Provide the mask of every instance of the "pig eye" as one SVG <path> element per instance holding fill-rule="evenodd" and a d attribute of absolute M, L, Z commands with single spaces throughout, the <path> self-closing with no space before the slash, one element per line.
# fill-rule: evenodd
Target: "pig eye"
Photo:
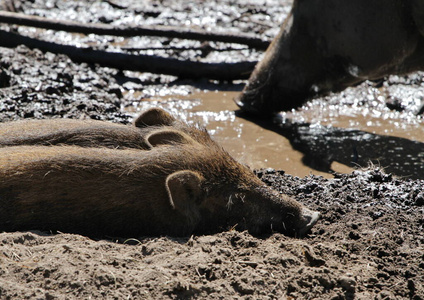
<path fill-rule="evenodd" d="M 195 201 L 195 203 L 199 204 L 201 203 L 203 199 L 202 195 L 198 195 L 198 193 L 196 193 L 192 190 L 190 189 L 186 192 L 188 192 L 188 195 L 190 199 L 194 199 Z"/>
<path fill-rule="evenodd" d="M 243 186 L 239 187 L 238 187 L 236 195 L 239 194 L 244 194 L 250 191 L 251 190 L 247 187 Z"/>

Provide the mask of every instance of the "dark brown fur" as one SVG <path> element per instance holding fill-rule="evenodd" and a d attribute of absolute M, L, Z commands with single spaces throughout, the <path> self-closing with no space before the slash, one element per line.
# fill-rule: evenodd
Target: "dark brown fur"
<path fill-rule="evenodd" d="M 263 60 L 259 62 L 251 76 L 247 85 L 237 100 L 238 105 L 246 111 L 265 115 L 282 110 L 288 110 L 300 106 L 310 97 L 332 91 L 339 91 L 368 79 L 379 79 L 390 74 L 401 74 L 424 69 L 424 2 L 420 0 L 371 0 L 295 0 L 290 14 L 282 26 L 279 33 L 265 53 Z"/>
<path fill-rule="evenodd" d="M 96 236 L 106 235 L 127 236 L 156 235 L 184 235 L 221 231 L 236 225 L 238 229 L 246 229 L 254 233 L 262 233 L 276 231 L 298 236 L 303 235 L 317 220 L 318 214 L 307 209 L 291 198 L 280 195 L 266 186 L 247 168 L 234 160 L 217 144 L 211 142 L 206 146 L 180 131 L 170 130 L 156 134 L 154 139 L 159 147 L 154 146 L 150 150 L 128 149 L 84 148 L 76 146 L 21 146 L 0 148 L 0 230 L 8 231 L 38 229 L 80 233 Z M 198 136 L 203 135 L 202 139 L 212 141 L 205 131 L 197 131 Z"/>

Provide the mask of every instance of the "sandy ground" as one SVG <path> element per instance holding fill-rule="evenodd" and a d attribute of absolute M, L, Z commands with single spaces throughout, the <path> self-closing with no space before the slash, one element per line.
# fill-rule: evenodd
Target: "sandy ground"
<path fill-rule="evenodd" d="M 373 166 L 368 170 L 358 170 L 351 174 L 337 175 L 333 179 L 311 176 L 300 178 L 270 169 L 257 171 L 257 175 L 270 186 L 292 196 L 309 207 L 322 212 L 322 218 L 305 239 L 287 237 L 278 233 L 268 236 L 253 236 L 248 233 L 229 230 L 213 235 L 180 238 L 166 237 L 106 237 L 94 239 L 68 233 L 50 233 L 37 231 L 0 233 L 0 299 L 7 299 L 424 299 L 424 180 L 413 180 L 390 175 Z M 47 54 L 21 46 L 14 49 L 0 48 L 0 117 L 3 122 L 25 118 L 46 118 L 59 117 L 103 119 L 126 123 L 132 119 L 132 115 L 121 109 L 132 101 L 125 93 L 130 85 L 168 89 L 169 78 L 152 75 L 143 75 L 146 82 L 131 80 L 130 74 L 100 67 L 73 63 L 66 56 Z M 22 4 L 23 9 L 32 12 L 39 10 L 44 3 L 35 1 Z M 261 12 L 258 4 L 247 3 L 245 11 Z M 51 11 L 64 4 L 60 1 L 50 1 Z M 256 23 L 275 21 L 259 18 Z M 70 1 L 79 7 L 83 6 L 82 2 Z M 175 7 L 170 5 L 165 14 Z M 203 1 L 197 1 L 200 8 Z"/>
<path fill-rule="evenodd" d="M 294 196 L 300 201 L 321 212 L 323 217 L 308 236 L 301 240 L 278 234 L 255 237 L 246 232 L 228 231 L 213 235 L 180 238 L 164 237 L 140 237 L 136 239 L 121 239 L 93 240 L 83 236 L 62 233 L 54 235 L 35 231 L 0 234 L 1 263 L 0 296 L 4 299 L 86 299 L 90 298 L 123 299 L 259 299 L 413 299 L 424 299 L 424 263 L 423 208 L 424 202 L 423 181 L 402 181 L 385 174 L 376 169 L 342 176 L 330 180 L 319 177 L 296 178 L 273 170 L 257 171 L 262 180 L 279 190 Z"/>

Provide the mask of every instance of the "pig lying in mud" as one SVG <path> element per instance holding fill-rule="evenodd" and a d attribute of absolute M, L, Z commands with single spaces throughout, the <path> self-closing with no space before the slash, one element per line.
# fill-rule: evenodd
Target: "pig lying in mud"
<path fill-rule="evenodd" d="M 294 0 L 291 12 L 283 24 L 279 33 L 267 50 L 263 59 L 258 63 L 245 88 L 236 101 L 241 109 L 248 112 L 265 115 L 270 113 L 299 107 L 310 97 L 332 91 L 339 91 L 368 79 L 379 79 L 390 74 L 401 74 L 424 69 L 424 0 L 377 0 L 373 1 L 359 0 L 355 1 L 345 0 L 324 0 L 304 1 Z"/>
<path fill-rule="evenodd" d="M 319 213 L 310 210 L 294 200 L 271 189 L 258 179 L 251 170 L 236 161 L 221 147 L 212 140 L 206 131 L 185 125 L 185 131 L 171 126 L 165 126 L 148 134 L 147 142 L 152 146 L 149 150 L 127 148 L 113 149 L 102 147 L 82 147 L 73 145 L 37 146 L 23 145 L 0 148 L 0 231 L 9 231 L 39 229 L 86 234 L 90 236 L 124 236 L 161 235 L 184 236 L 192 234 L 211 233 L 235 227 L 240 230 L 248 230 L 253 234 L 276 232 L 301 237 L 318 221 Z"/>
<path fill-rule="evenodd" d="M 164 127 L 173 128 L 189 134 L 194 139 L 203 137 L 197 133 L 200 131 L 194 127 L 188 126 L 183 122 L 176 119 L 166 111 L 158 108 L 151 108 L 138 116 L 135 120 L 133 126 L 128 126 L 109 122 L 90 120 L 58 119 L 32 120 L 28 120 L 0 123 L 0 147 L 23 145 L 75 145 L 86 147 L 128 148 L 145 149 L 151 149 L 152 145 L 148 142 L 148 138 L 151 133 Z"/>

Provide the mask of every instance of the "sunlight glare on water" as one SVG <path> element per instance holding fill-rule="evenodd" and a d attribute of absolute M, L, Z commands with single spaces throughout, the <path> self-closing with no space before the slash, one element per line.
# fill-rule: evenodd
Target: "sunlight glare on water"
<path fill-rule="evenodd" d="M 303 165 L 301 161 L 302 153 L 292 149 L 290 143 L 286 138 L 279 134 L 261 127 L 256 124 L 236 116 L 234 112 L 238 109 L 233 100 L 239 91 L 199 91 L 186 95 L 161 96 L 157 94 L 151 98 L 136 102 L 132 108 L 126 111 L 142 111 L 152 107 L 160 107 L 168 111 L 180 119 L 192 123 L 197 123 L 205 127 L 214 139 L 222 145 L 233 157 L 255 169 L 264 168 L 272 168 L 286 171 L 289 174 L 302 177 L 311 174 L 321 175 L 327 177 L 333 177 L 329 174 L 317 171 Z M 350 168 L 335 163 L 335 169 L 341 172 L 349 172 Z"/>

